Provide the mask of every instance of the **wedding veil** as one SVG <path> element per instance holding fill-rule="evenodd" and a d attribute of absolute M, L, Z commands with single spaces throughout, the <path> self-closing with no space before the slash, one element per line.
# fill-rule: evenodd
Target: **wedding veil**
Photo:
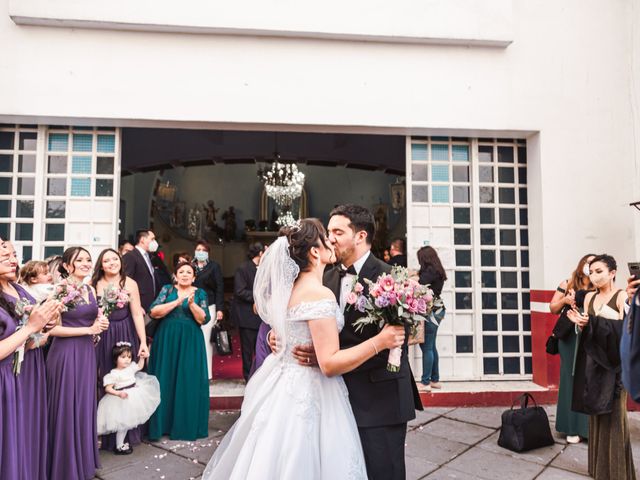
<path fill-rule="evenodd" d="M 269 325 L 275 332 L 278 343 L 278 355 L 282 355 L 286 348 L 286 313 L 294 282 L 298 275 L 300 270 L 298 266 L 291 257 L 289 251 L 289 243 L 286 236 L 281 236 L 269 247 L 262 257 L 255 278 L 253 292 L 256 309 L 262 320 Z"/>

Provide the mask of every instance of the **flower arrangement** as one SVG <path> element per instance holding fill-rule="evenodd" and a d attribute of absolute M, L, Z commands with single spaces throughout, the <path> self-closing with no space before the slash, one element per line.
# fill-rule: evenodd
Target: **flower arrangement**
<path fill-rule="evenodd" d="M 113 284 L 108 284 L 103 291 L 102 297 L 100 298 L 99 307 L 103 315 L 108 318 L 113 311 L 119 308 L 123 308 L 129 303 L 130 299 L 129 293 L 124 289 L 120 288 Z"/>
<path fill-rule="evenodd" d="M 16 331 L 23 327 L 27 322 L 30 315 L 34 307 L 28 299 L 24 298 L 20 298 L 15 305 L 15 312 L 18 318 L 18 323 Z M 21 345 L 14 353 L 12 366 L 14 375 L 19 375 L 21 370 L 21 365 L 24 359 L 25 345 Z M 35 334 L 31 336 L 36 342 L 39 338 L 35 338 L 39 334 Z"/>
<path fill-rule="evenodd" d="M 74 282 L 67 278 L 62 280 L 54 286 L 52 298 L 59 301 L 63 304 L 63 312 L 71 310 L 77 306 L 85 303 L 83 295 L 85 284 Z"/>
<path fill-rule="evenodd" d="M 350 307 L 366 315 L 354 322 L 355 331 L 360 331 L 367 325 L 376 324 L 381 328 L 386 324 L 406 326 L 410 328 L 411 333 L 415 334 L 418 323 L 425 320 L 433 306 L 433 292 L 429 287 L 409 278 L 409 273 L 406 268 L 399 266 L 394 266 L 390 273 L 381 275 L 375 283 L 365 278 L 364 281 L 368 287 L 368 293 L 360 282 L 356 281 L 346 300 Z M 387 371 L 396 372 L 400 370 L 401 347 L 396 347 L 389 352 Z"/>

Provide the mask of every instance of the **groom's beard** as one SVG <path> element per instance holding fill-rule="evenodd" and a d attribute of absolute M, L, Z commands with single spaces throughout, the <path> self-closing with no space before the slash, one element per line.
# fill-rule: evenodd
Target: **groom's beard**
<path fill-rule="evenodd" d="M 355 251 L 355 246 L 348 247 L 344 250 L 340 250 L 338 246 L 336 244 L 335 249 L 336 259 L 336 263 L 340 263 L 344 264 L 344 260 L 348 259 L 354 255 Z"/>

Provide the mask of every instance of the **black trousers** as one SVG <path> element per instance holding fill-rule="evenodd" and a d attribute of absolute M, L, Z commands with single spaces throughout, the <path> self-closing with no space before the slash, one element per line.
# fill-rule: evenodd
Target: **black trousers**
<path fill-rule="evenodd" d="M 370 480 L 405 480 L 406 476 L 404 455 L 407 424 L 402 422 L 402 424 L 380 427 L 359 427 L 359 433 L 364 453 L 365 460 L 368 478 Z"/>
<path fill-rule="evenodd" d="M 253 358 L 255 354 L 256 345 L 258 330 L 254 329 L 239 327 L 239 331 L 242 356 L 242 366 L 243 376 L 246 382 L 248 380 Z"/>

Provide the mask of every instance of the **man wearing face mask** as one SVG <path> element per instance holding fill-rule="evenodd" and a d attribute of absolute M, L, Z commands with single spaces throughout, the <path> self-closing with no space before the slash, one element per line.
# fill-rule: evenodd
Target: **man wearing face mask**
<path fill-rule="evenodd" d="M 157 251 L 158 245 L 153 232 L 149 230 L 140 230 L 136 232 L 136 243 L 135 248 L 123 257 L 124 269 L 126 274 L 137 282 L 140 294 L 141 304 L 147 314 L 149 307 L 155 299 L 159 289 L 163 285 L 158 285 L 158 283 L 150 254 Z"/>

